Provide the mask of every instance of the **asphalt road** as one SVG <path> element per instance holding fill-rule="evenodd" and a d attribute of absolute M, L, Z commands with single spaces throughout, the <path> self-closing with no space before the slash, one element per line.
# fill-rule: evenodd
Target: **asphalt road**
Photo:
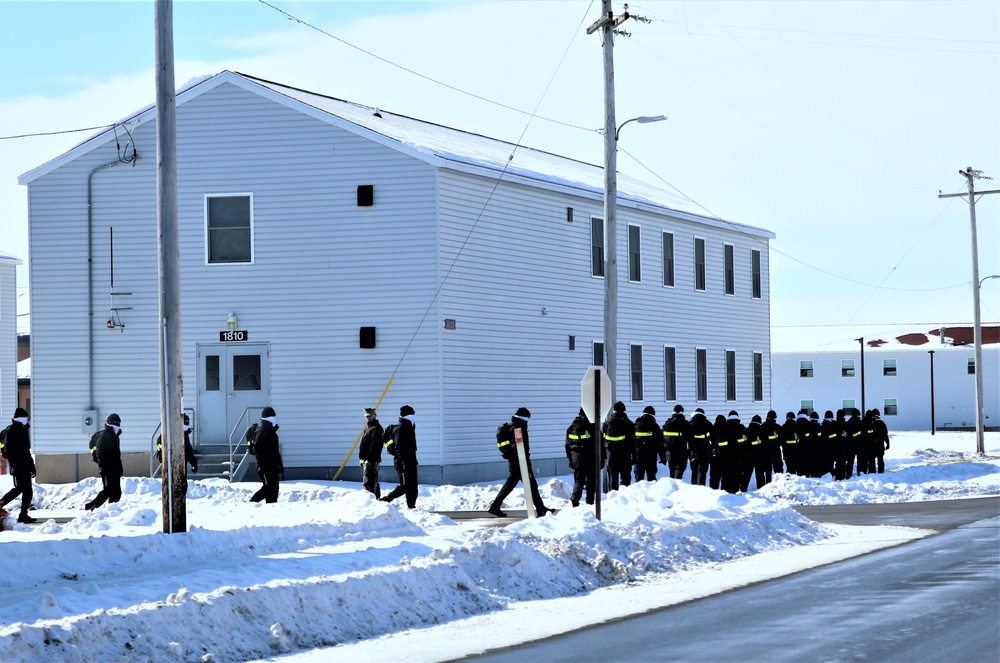
<path fill-rule="evenodd" d="M 665 609 L 477 657 L 476 661 L 643 661 L 732 661 L 741 663 L 794 661 L 852 662 L 865 661 L 919 663 L 971 663 L 1000 661 L 1000 498 L 898 504 L 798 507 L 798 511 L 818 521 L 856 524 L 890 524 L 938 529 L 943 533 L 914 542 Z"/>

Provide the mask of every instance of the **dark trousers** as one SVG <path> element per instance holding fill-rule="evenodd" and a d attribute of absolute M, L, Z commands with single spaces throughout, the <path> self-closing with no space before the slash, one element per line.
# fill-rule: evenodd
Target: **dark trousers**
<path fill-rule="evenodd" d="M 405 464 L 397 459 L 394 462 L 394 468 L 396 469 L 399 481 L 399 485 L 383 498 L 383 501 L 390 502 L 401 496 L 405 495 L 408 508 L 415 508 L 418 491 L 417 474 L 417 468 L 416 464 Z"/>
<path fill-rule="evenodd" d="M 2 503 L 0 506 L 5 506 L 20 495 L 21 497 L 21 504 L 20 513 L 25 516 L 31 504 L 33 496 L 33 491 L 30 472 L 25 473 L 15 473 L 12 475 L 13 479 L 13 488 L 2 497 Z"/>
<path fill-rule="evenodd" d="M 573 506 L 578 506 L 582 495 L 586 490 L 586 504 L 594 504 L 595 500 L 594 488 L 595 486 L 595 473 L 593 465 L 588 465 L 580 462 L 574 470 L 574 485 L 571 497 L 571 502 Z"/>
<path fill-rule="evenodd" d="M 379 475 L 380 463 L 366 462 L 363 468 L 363 485 L 365 489 L 375 495 L 376 499 L 381 498 L 379 479 Z"/>
<path fill-rule="evenodd" d="M 677 453 L 671 452 L 668 461 L 670 477 L 678 480 L 682 479 L 688 463 L 686 451 Z M 694 466 L 694 461 L 692 461 L 692 482 L 693 484 Z"/>
<path fill-rule="evenodd" d="M 258 467 L 258 474 L 262 483 L 261 487 L 251 498 L 250 502 L 259 502 L 263 500 L 267 503 L 273 503 L 277 502 L 279 491 L 279 475 L 278 471 L 265 471 Z"/>
<path fill-rule="evenodd" d="M 121 476 L 116 474 L 101 474 L 103 488 L 86 507 L 88 509 L 95 509 L 100 506 L 106 501 L 110 503 L 115 503 L 119 501 L 122 493 L 120 484 Z"/>
<path fill-rule="evenodd" d="M 712 456 L 709 462 L 709 486 L 713 489 L 719 489 L 722 481 L 722 471 L 723 467 L 718 456 Z"/>
<path fill-rule="evenodd" d="M 699 454 L 691 459 L 691 471 L 690 484 L 706 486 L 709 464 L 708 456 Z"/>
<path fill-rule="evenodd" d="M 640 457 L 634 468 L 635 481 L 640 481 L 644 480 L 655 481 L 657 473 L 657 459 L 655 454 L 650 458 L 646 458 Z"/>
<path fill-rule="evenodd" d="M 491 506 L 491 510 L 501 508 L 504 501 L 522 479 L 519 461 L 515 452 L 508 460 L 509 470 L 508 477 L 495 498 Z M 542 501 L 538 488 L 537 482 L 533 474 L 533 470 L 531 466 L 530 459 L 527 459 L 527 466 L 531 498 L 536 512 L 547 510 Z"/>
<path fill-rule="evenodd" d="M 626 487 L 630 485 L 631 479 L 631 470 L 632 466 L 631 459 L 626 455 L 611 455 L 608 462 L 609 482 L 608 490 L 618 490 L 620 485 Z"/>

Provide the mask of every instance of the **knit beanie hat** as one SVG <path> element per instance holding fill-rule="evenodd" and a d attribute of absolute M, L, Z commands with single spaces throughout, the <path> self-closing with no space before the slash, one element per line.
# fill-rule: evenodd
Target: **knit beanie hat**
<path fill-rule="evenodd" d="M 28 418 L 28 412 L 23 408 L 19 407 L 15 409 L 13 419 L 24 418 Z"/>
<path fill-rule="evenodd" d="M 115 413 L 111 413 L 107 418 L 106 423 L 112 425 L 117 426 L 121 426 L 121 421 L 120 417 Z"/>
<path fill-rule="evenodd" d="M 647 406 L 643 409 L 643 413 L 646 414 L 654 415 L 655 417 L 655 409 L 651 406 Z"/>
<path fill-rule="evenodd" d="M 531 415 L 530 411 L 524 407 L 519 407 L 515 413 L 516 417 L 527 420 L 530 419 Z"/>
<path fill-rule="evenodd" d="M 410 415 L 415 415 L 415 411 L 410 405 L 405 405 L 400 408 L 400 417 L 404 417 Z"/>
<path fill-rule="evenodd" d="M 626 411 L 626 407 L 623 402 L 619 401 L 614 404 L 613 409 L 615 412 L 619 412 L 623 413 Z"/>
<path fill-rule="evenodd" d="M 674 406 L 673 411 L 673 412 L 678 413 L 683 413 L 684 409 L 682 405 L 678 404 Z"/>
<path fill-rule="evenodd" d="M 261 419 L 263 419 L 276 416 L 275 410 L 271 406 L 267 406 L 262 409 L 261 415 Z"/>

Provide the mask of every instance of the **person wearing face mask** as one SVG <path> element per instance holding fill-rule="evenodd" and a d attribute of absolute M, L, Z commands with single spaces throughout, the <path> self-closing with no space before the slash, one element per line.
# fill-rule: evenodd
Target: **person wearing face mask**
<path fill-rule="evenodd" d="M 257 471 L 262 483 L 261 487 L 251 498 L 250 502 L 260 502 L 273 503 L 277 502 L 279 491 L 279 475 L 284 469 L 279 447 L 278 428 L 275 411 L 272 407 L 268 406 L 262 409 L 260 423 L 253 435 L 252 444 L 257 465 Z"/>
<path fill-rule="evenodd" d="M 93 459 L 99 465 L 103 488 L 90 502 L 85 505 L 85 510 L 90 511 L 96 509 L 106 501 L 110 503 L 117 503 L 121 497 L 121 478 L 124 474 L 120 450 L 121 420 L 118 414 L 112 413 L 107 418 L 104 429 L 94 434 L 90 442 L 90 447 Z"/>
<path fill-rule="evenodd" d="M 21 499 L 20 515 L 17 520 L 22 523 L 33 523 L 37 520 L 27 514 L 33 497 L 32 480 L 36 472 L 34 461 L 31 455 L 28 416 L 24 408 L 16 408 L 11 424 L 4 430 L 0 444 L 0 452 L 8 461 L 14 485 L 0 500 L 0 510 L 20 495 Z"/>
<path fill-rule="evenodd" d="M 186 463 L 191 465 L 191 469 L 192 473 L 197 473 L 198 469 L 198 464 L 190 439 L 190 423 L 189 416 L 185 413 L 183 417 L 184 442 L 185 450 L 185 457 Z M 158 462 L 162 463 L 162 436 L 157 436 L 156 457 Z"/>
<path fill-rule="evenodd" d="M 417 447 L 415 435 L 415 411 L 411 406 L 405 405 L 400 408 L 398 424 L 392 424 L 385 428 L 383 435 L 384 448 L 393 458 L 393 463 L 399 479 L 399 485 L 386 495 L 379 498 L 385 502 L 391 502 L 400 496 L 405 495 L 408 508 L 415 509 L 418 492 L 417 473 Z"/>

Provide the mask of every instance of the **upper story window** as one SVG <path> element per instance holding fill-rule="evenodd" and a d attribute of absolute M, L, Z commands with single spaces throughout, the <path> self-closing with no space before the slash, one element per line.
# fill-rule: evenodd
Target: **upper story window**
<path fill-rule="evenodd" d="M 252 194 L 225 194 L 223 195 L 206 195 L 205 200 L 206 228 L 206 260 L 210 264 L 253 263 L 253 213 Z"/>
<path fill-rule="evenodd" d="M 663 285 L 671 287 L 674 286 L 674 234 L 665 232 L 662 235 L 663 279 Z"/>
<path fill-rule="evenodd" d="M 676 382 L 676 349 L 673 347 L 664 347 L 664 365 L 665 387 L 665 401 L 677 401 Z"/>
<path fill-rule="evenodd" d="M 591 240 L 592 276 L 604 277 L 604 264 L 605 260 L 604 253 L 604 226 L 603 219 L 599 218 L 591 218 Z"/>
<path fill-rule="evenodd" d="M 628 225 L 628 245 L 629 267 L 629 280 L 633 282 L 641 282 L 641 266 L 640 229 L 638 226 Z"/>
<path fill-rule="evenodd" d="M 812 360 L 800 360 L 800 378 L 810 378 L 814 377 L 814 368 Z"/>
<path fill-rule="evenodd" d="M 842 360 L 841 375 L 843 377 L 855 377 L 855 361 L 852 359 L 846 359 Z"/>
<path fill-rule="evenodd" d="M 896 359 L 883 359 L 883 376 L 896 376 L 897 374 Z"/>
<path fill-rule="evenodd" d="M 761 257 L 761 251 L 755 249 L 751 251 L 752 298 L 758 299 L 762 297 Z"/>
<path fill-rule="evenodd" d="M 735 294 L 735 266 L 734 249 L 733 245 L 726 244 L 724 247 L 724 282 L 725 294 L 730 295 Z"/>
<path fill-rule="evenodd" d="M 705 240 L 700 238 L 694 238 L 694 277 L 696 290 L 706 290 L 706 257 Z"/>
<path fill-rule="evenodd" d="M 968 359 L 967 366 L 967 374 L 971 375 L 975 375 L 975 357 Z"/>
<path fill-rule="evenodd" d="M 605 362 L 604 361 L 604 342 L 593 342 L 593 366 L 604 366 Z"/>
<path fill-rule="evenodd" d="M 696 349 L 696 400 L 705 402 L 708 398 L 707 381 L 707 349 Z"/>
<path fill-rule="evenodd" d="M 726 401 L 735 401 L 737 396 L 737 388 L 736 384 L 737 380 L 736 371 L 736 351 L 727 350 L 725 353 L 726 379 Z"/>

